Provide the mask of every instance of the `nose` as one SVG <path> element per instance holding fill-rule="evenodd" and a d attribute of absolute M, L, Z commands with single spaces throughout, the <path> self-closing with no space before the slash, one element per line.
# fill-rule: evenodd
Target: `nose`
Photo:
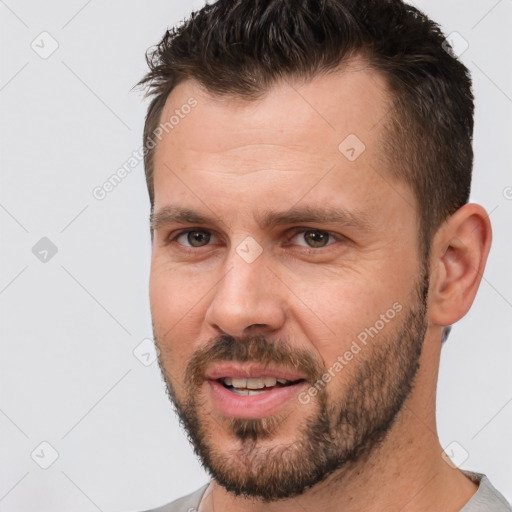
<path fill-rule="evenodd" d="M 284 296 L 281 292 L 280 282 L 270 270 L 267 265 L 267 260 L 263 252 L 255 261 L 246 262 L 234 249 L 225 266 L 225 273 L 214 289 L 214 294 L 206 313 L 205 320 L 217 334 L 226 334 L 239 337 L 250 334 L 273 332 L 277 331 L 284 325 L 285 317 Z"/>

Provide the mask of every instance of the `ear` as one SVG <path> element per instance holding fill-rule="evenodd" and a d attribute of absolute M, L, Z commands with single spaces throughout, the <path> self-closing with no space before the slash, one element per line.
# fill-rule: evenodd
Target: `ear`
<path fill-rule="evenodd" d="M 446 220 L 435 235 L 432 245 L 430 262 L 431 270 L 429 297 L 429 321 L 440 326 L 447 326 L 451 325 L 463 317 L 470 309 L 481 281 L 491 244 L 492 232 L 488 215 L 482 206 L 475 204 L 466 204 Z"/>

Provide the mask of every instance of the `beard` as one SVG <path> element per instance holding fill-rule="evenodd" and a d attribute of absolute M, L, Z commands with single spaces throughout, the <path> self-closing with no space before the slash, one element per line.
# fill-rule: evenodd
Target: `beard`
<path fill-rule="evenodd" d="M 252 497 L 267 502 L 298 496 L 335 473 L 349 468 L 351 464 L 362 463 L 381 444 L 389 432 L 412 389 L 418 369 L 423 341 L 427 327 L 426 317 L 428 288 L 428 269 L 424 268 L 402 320 L 392 333 L 380 332 L 375 340 L 367 345 L 343 370 L 345 377 L 343 392 L 332 393 L 328 385 L 323 387 L 310 402 L 310 414 L 302 416 L 291 437 L 271 444 L 288 417 L 280 413 L 259 419 L 229 418 L 216 418 L 213 412 L 206 412 L 201 396 L 206 367 L 220 361 L 255 362 L 300 370 L 306 375 L 308 384 L 318 383 L 328 369 L 309 351 L 295 348 L 283 340 L 270 341 L 262 335 L 237 338 L 227 335 L 221 336 L 194 352 L 185 369 L 184 398 L 179 398 L 171 379 L 163 364 L 161 350 L 158 360 L 169 396 L 190 441 L 203 466 L 217 483 L 236 496 Z M 232 439 L 233 449 L 221 448 L 216 445 L 215 426 Z M 304 406 L 297 400 L 297 406 L 287 415 L 296 414 Z M 397 318 L 390 323 L 399 323 Z"/>

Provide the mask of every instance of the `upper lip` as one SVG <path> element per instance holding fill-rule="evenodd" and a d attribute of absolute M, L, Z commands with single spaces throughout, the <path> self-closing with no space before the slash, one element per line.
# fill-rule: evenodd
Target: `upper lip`
<path fill-rule="evenodd" d="M 272 365 L 265 366 L 258 363 L 248 363 L 226 362 L 216 364 L 209 367 L 205 373 L 205 378 L 209 380 L 216 380 L 227 377 L 236 378 L 257 378 L 267 376 L 271 376 L 291 381 L 295 381 L 308 378 L 305 374 L 295 369 L 280 368 Z"/>

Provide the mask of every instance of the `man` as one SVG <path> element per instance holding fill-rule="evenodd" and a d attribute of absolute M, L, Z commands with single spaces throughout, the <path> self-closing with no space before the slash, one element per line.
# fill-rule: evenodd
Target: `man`
<path fill-rule="evenodd" d="M 153 94 L 144 129 L 146 174 L 151 203 L 152 257 L 150 296 L 154 332 L 161 370 L 171 399 L 195 449 L 213 480 L 195 493 L 157 510 L 164 511 L 455 511 L 512 510 L 483 474 L 460 471 L 443 452 L 436 430 L 435 397 L 441 345 L 451 325 L 467 313 L 477 292 L 491 243 L 491 228 L 485 209 L 469 202 L 472 162 L 473 98 L 468 70 L 451 54 L 439 27 L 414 8 L 399 1 L 305 0 L 221 0 L 196 12 L 183 25 L 169 32 L 148 56 L 150 72 L 141 82 Z"/>

